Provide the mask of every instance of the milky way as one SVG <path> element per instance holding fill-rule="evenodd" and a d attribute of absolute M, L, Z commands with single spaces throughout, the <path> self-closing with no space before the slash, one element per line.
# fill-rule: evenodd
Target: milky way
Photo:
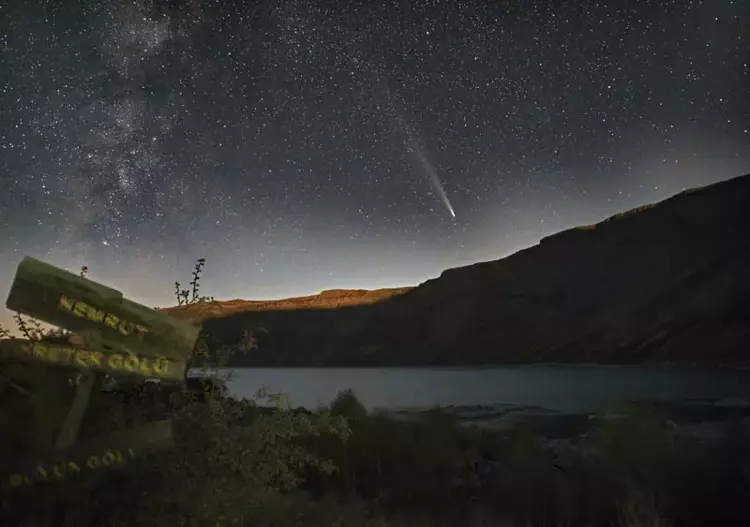
<path fill-rule="evenodd" d="M 149 305 L 170 305 L 174 280 L 188 281 L 195 258 L 207 257 L 203 292 L 218 298 L 271 298 L 314 293 L 326 288 L 369 288 L 417 284 L 449 267 L 502 257 L 563 228 L 596 222 L 616 212 L 662 199 L 682 190 L 750 172 L 749 74 L 750 3 L 744 0 L 580 2 L 331 2 L 288 0 L 227 2 L 16 2 L 0 11 L 0 259 L 0 282 L 8 289 L 17 263 L 27 254 L 74 271 L 88 264 L 91 278 L 123 290 L 127 296 Z M 404 117 L 401 132 L 394 111 Z"/>

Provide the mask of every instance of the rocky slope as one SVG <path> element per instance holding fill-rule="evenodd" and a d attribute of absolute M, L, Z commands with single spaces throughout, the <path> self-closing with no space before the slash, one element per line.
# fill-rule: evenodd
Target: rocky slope
<path fill-rule="evenodd" d="M 251 301 L 238 299 L 227 301 L 215 301 L 198 303 L 186 306 L 179 306 L 167 308 L 162 310 L 178 318 L 192 322 L 201 322 L 211 318 L 224 317 L 231 314 L 252 311 L 264 311 L 310 309 L 330 309 L 351 306 L 371 304 L 385 300 L 413 289 L 412 287 L 372 290 L 346 290 L 340 289 L 326 290 L 316 295 L 275 300 Z"/>
<path fill-rule="evenodd" d="M 315 296 L 270 302 L 230 302 L 168 309 L 174 316 L 203 321 L 213 347 L 238 341 L 245 330 L 261 326 L 268 331 L 259 336 L 260 349 L 240 359 L 242 364 L 307 365 L 476 364 L 528 361 L 576 361 L 622 363 L 652 361 L 681 363 L 750 364 L 750 175 L 687 191 L 662 202 L 611 217 L 595 225 L 567 230 L 543 239 L 539 244 L 502 259 L 449 270 L 417 287 L 374 291 L 327 291 Z"/>

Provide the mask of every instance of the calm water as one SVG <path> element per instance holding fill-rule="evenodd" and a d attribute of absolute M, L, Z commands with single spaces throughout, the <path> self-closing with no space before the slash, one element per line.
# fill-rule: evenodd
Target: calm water
<path fill-rule="evenodd" d="M 621 403 L 636 402 L 684 403 L 694 400 L 721 401 L 728 404 L 750 400 L 750 371 L 723 371 L 705 372 L 636 367 L 576 366 L 519 366 L 494 368 L 266 368 L 236 369 L 229 391 L 240 397 L 252 397 L 262 386 L 273 392 L 287 393 L 292 406 L 303 406 L 311 409 L 331 402 L 340 390 L 351 389 L 368 409 L 380 408 L 392 410 L 428 408 L 435 405 L 467 407 L 479 405 L 500 408 L 534 407 L 554 412 L 578 414 L 596 412 Z"/>

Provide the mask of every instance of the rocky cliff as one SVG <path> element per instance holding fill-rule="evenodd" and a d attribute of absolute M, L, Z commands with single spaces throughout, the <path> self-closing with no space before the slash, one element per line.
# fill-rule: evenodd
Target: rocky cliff
<path fill-rule="evenodd" d="M 502 259 L 444 271 L 441 276 L 412 288 L 371 291 L 327 291 L 315 296 L 268 302 L 236 301 L 168 309 L 173 316 L 203 321 L 213 347 L 238 341 L 245 330 L 261 326 L 267 331 L 259 336 L 260 349 L 240 359 L 242 364 L 307 365 L 472 364 L 537 361 L 572 361 L 624 363 L 655 361 L 679 363 L 750 364 L 750 175 L 681 193 L 662 202 L 617 215 L 595 225 L 570 229 L 543 239 L 539 244 Z"/>

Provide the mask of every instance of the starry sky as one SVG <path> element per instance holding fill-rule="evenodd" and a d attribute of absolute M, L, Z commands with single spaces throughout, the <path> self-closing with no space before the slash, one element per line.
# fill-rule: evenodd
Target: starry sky
<path fill-rule="evenodd" d="M 506 256 L 558 230 L 599 221 L 622 210 L 663 199 L 679 191 L 750 172 L 750 3 L 746 0 L 640 0 L 353 2 L 310 0 L 71 2 L 10 0 L 0 8 L 0 285 L 8 291 L 18 262 L 27 254 L 75 272 L 87 264 L 91 278 L 121 290 L 127 297 L 148 305 L 174 305 L 174 280 L 187 284 L 196 258 L 207 257 L 201 292 L 219 298 L 265 299 L 311 294 L 330 288 L 374 288 L 418 284 L 447 268 Z"/>

